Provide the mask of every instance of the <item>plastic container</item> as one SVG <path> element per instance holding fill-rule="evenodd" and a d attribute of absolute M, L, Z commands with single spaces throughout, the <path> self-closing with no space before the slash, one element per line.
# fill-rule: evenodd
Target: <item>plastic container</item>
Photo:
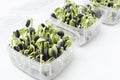
<path fill-rule="evenodd" d="M 103 8 L 107 11 L 108 11 L 108 14 L 106 18 L 103 22 L 103 24 L 112 25 L 113 25 L 117 24 L 120 20 L 120 7 L 119 9 L 115 9 L 115 10 L 112 8 L 102 5 L 100 6 Z M 90 1 L 88 1 L 92 4 L 93 3 L 94 5 L 94 2 Z"/>
<path fill-rule="evenodd" d="M 59 21 L 59 20 L 56 19 L 52 17 L 50 17 L 52 22 L 56 24 L 54 25 L 56 25 L 68 28 L 71 30 L 74 30 L 72 31 L 77 32 L 80 38 L 79 41 L 80 39 L 79 43 L 80 41 L 79 46 L 82 46 L 95 37 L 98 31 L 98 28 L 100 25 L 105 19 L 108 13 L 107 14 L 107 10 L 106 12 L 105 9 L 101 7 L 101 8 L 95 10 L 95 12 L 99 15 L 100 15 L 98 20 L 92 25 L 85 29 L 79 29 L 75 27 L 69 25 Z"/>
<path fill-rule="evenodd" d="M 77 35 L 77 34 L 67 31 L 69 30 L 64 30 L 64 28 L 60 28 L 62 27 L 58 28 L 62 30 L 66 33 L 64 34 L 70 36 L 73 43 L 65 52 L 64 50 L 64 53 L 56 59 L 52 61 L 49 63 L 40 63 L 36 61 L 29 59 L 25 56 L 21 54 L 13 49 L 9 47 L 10 57 L 11 60 L 13 64 L 19 68 L 21 70 L 34 78 L 38 79 L 39 80 L 50 80 L 52 79 L 60 73 L 71 61 L 73 56 L 72 53 L 74 53 L 74 49 L 76 44 L 78 44 L 78 39 L 79 39 Z M 24 20 L 23 18 L 23 20 L 19 22 L 12 26 L 23 26 L 27 19 Z M 34 22 L 36 22 L 35 19 Z M 41 21 L 43 21 L 42 19 Z"/>
<path fill-rule="evenodd" d="M 120 23 L 120 9 L 116 10 L 114 10 L 111 8 L 105 7 L 106 10 L 109 11 L 109 14 L 106 19 L 103 23 L 109 25 L 114 25 L 118 23 L 119 21 Z"/>

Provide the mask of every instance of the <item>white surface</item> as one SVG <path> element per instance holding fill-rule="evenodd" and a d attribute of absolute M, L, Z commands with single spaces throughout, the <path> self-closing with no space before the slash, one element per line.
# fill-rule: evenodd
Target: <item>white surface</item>
<path fill-rule="evenodd" d="M 118 25 L 112 26 L 101 25 L 99 34 L 91 41 L 88 44 L 81 48 L 76 48 L 73 62 L 58 76 L 54 79 L 57 80 L 120 80 L 120 41 L 120 22 Z M 32 78 L 25 74 L 14 66 L 10 61 L 8 54 L 7 46 L 9 42 L 10 36 L 9 36 L 14 29 L 13 27 L 7 26 L 6 27 L 4 26 L 8 23 L 5 23 L 5 17 L 2 17 L 6 15 L 7 15 L 9 11 L 19 5 L 25 4 L 28 0 L 19 0 L 21 1 L 15 0 L 0 0 L 0 29 L 0 69 L 0 80 L 36 80 Z M 23 1 L 25 2 L 22 2 Z"/>

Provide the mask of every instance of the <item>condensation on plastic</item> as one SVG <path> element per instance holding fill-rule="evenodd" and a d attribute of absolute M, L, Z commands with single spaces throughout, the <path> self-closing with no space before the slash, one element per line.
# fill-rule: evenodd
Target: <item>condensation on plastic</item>
<path fill-rule="evenodd" d="M 114 10 L 111 9 L 113 8 L 104 7 L 105 10 L 109 11 L 109 13 L 106 19 L 103 23 L 109 25 L 114 25 L 118 23 L 119 21 L 120 23 L 120 9 Z"/>
<path fill-rule="evenodd" d="M 56 19 L 52 17 L 50 17 L 52 22 L 56 25 L 57 25 L 68 28 L 74 31 L 75 32 L 77 32 L 79 36 L 79 41 L 80 39 L 79 43 L 80 41 L 79 46 L 83 46 L 84 45 L 88 42 L 95 37 L 99 30 L 98 30 L 100 25 L 105 19 L 108 13 L 107 14 L 107 10 L 106 12 L 105 9 L 101 7 L 101 8 L 95 10 L 95 12 L 99 15 L 100 15 L 98 20 L 92 25 L 85 29 L 79 29 L 75 27 L 69 25 L 59 21 L 59 20 Z"/>
<path fill-rule="evenodd" d="M 74 51 L 74 49 L 79 40 L 77 39 L 79 39 L 77 35 L 78 34 L 73 33 L 68 30 L 65 30 L 62 28 L 54 26 L 57 28 L 64 31 L 66 33 L 64 34 L 70 36 L 71 39 L 73 43 L 69 48 L 65 51 L 64 52 L 61 56 L 54 60 L 48 63 L 40 63 L 36 61 L 29 59 L 25 56 L 21 54 L 18 52 L 17 52 L 13 49 L 9 47 L 8 46 L 10 54 L 10 58 L 13 64 L 21 70 L 34 78 L 41 80 L 50 80 L 57 76 L 67 65 L 68 67 L 68 65 L 72 60 L 73 55 Z M 25 26 L 22 24 L 26 24 L 25 23 L 28 18 L 25 19 L 19 22 L 15 22 L 17 23 L 14 25 L 11 26 L 22 26 L 20 27 Z M 39 22 L 38 19 L 37 20 L 36 18 L 37 22 Z M 36 22 L 35 20 L 34 18 L 34 22 Z M 43 21 L 42 19 L 41 21 Z"/>

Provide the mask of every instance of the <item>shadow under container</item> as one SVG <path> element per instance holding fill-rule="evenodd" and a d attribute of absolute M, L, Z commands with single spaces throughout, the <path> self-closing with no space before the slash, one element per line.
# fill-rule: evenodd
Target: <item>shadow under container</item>
<path fill-rule="evenodd" d="M 71 30 L 75 32 L 77 32 L 77 33 L 79 36 L 79 45 L 77 46 L 83 46 L 84 45 L 96 36 L 97 32 L 98 34 L 100 24 L 105 20 L 107 15 L 107 11 L 104 10 L 106 9 L 100 8 L 99 8 L 95 10 L 95 14 L 96 12 L 98 16 L 99 14 L 99 17 L 97 21 L 90 26 L 88 26 L 88 27 L 84 29 L 80 29 L 75 27 L 62 22 L 52 17 L 50 17 L 52 22 L 56 24 L 54 25 L 57 25 L 61 27 L 65 27 L 67 29 Z"/>
<path fill-rule="evenodd" d="M 34 60 L 32 60 L 16 51 L 13 49 L 9 47 L 8 46 L 9 50 L 10 55 L 9 53 L 9 55 L 11 60 L 14 65 L 27 74 L 36 79 L 41 80 L 50 80 L 54 78 L 62 71 L 63 71 L 66 66 L 68 66 L 68 65 L 72 60 L 73 55 L 75 46 L 78 44 L 79 38 L 77 35 L 78 34 L 76 34 L 64 29 L 65 28 L 62 28 L 54 26 L 54 27 L 59 29 L 63 31 L 64 31 L 65 35 L 69 36 L 70 37 L 72 41 L 72 45 L 65 51 L 64 52 L 63 54 L 54 60 L 48 63 L 44 63 L 38 62 Z M 14 26 L 19 26 L 25 22 L 26 22 L 26 21 L 28 18 L 27 19 L 15 24 Z"/>

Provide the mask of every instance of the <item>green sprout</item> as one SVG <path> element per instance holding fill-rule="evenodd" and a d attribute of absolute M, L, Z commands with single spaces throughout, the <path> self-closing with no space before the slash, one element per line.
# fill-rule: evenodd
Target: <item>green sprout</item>
<path fill-rule="evenodd" d="M 98 7 L 100 7 L 101 5 L 114 9 L 112 10 L 116 10 L 120 8 L 120 0 L 89 0 L 93 2 L 94 6 Z M 96 5 L 97 5 L 98 6 L 96 6 Z"/>
<path fill-rule="evenodd" d="M 72 41 L 70 37 L 64 35 L 65 33 L 57 28 L 52 27 L 55 26 L 48 20 L 46 20 L 46 24 L 42 23 L 39 25 L 37 30 L 36 31 L 34 27 L 33 26 L 33 19 L 31 18 L 32 19 L 28 19 L 25 25 L 26 26 L 22 28 L 13 32 L 12 37 L 11 44 L 10 42 L 10 47 L 12 48 L 21 54 L 27 56 L 29 59 L 36 60 L 36 61 L 44 63 L 49 62 L 57 58 L 64 53 L 64 51 L 72 45 Z M 62 40 L 64 42 L 59 42 Z"/>
<path fill-rule="evenodd" d="M 74 2 L 70 0 L 65 0 L 65 6 L 61 7 L 57 7 L 51 15 L 52 17 L 64 23 L 72 26 L 78 28 L 86 29 L 87 28 L 96 22 L 98 18 L 97 14 L 95 12 L 95 6 L 91 5 L 88 6 L 87 4 L 87 6 L 79 5 Z"/>

